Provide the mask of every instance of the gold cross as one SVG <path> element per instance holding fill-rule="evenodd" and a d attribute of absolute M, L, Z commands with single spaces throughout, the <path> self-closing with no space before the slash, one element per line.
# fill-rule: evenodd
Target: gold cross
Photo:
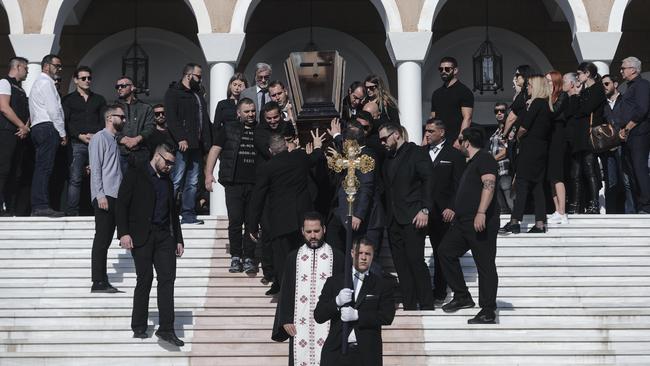
<path fill-rule="evenodd" d="M 365 154 L 361 155 L 361 148 L 355 140 L 345 140 L 343 148 L 343 156 L 336 154 L 327 158 L 328 167 L 337 173 L 341 172 L 347 168 L 347 175 L 342 183 L 344 190 L 347 195 L 348 209 L 348 215 L 352 217 L 352 209 L 354 200 L 360 184 L 355 172 L 358 170 L 362 173 L 368 173 L 375 169 L 375 160 L 371 157 Z"/>

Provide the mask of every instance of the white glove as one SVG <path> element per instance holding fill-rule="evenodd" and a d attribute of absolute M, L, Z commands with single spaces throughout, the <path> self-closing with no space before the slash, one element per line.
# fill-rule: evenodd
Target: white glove
<path fill-rule="evenodd" d="M 352 307 L 346 306 L 348 307 L 345 307 L 341 308 L 341 320 L 345 322 L 349 322 L 358 320 L 359 319 L 358 310 Z"/>
<path fill-rule="evenodd" d="M 353 294 L 353 290 L 348 288 L 343 288 L 339 293 L 336 298 L 335 300 L 338 307 L 342 307 L 342 306 L 351 302 Z"/>

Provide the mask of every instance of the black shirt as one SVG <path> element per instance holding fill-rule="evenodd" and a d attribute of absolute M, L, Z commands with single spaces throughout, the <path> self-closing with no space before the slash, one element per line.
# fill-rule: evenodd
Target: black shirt
<path fill-rule="evenodd" d="M 175 142 L 170 134 L 168 129 L 162 130 L 162 131 L 157 128 L 155 128 L 153 132 L 146 141 L 148 148 L 152 156 L 157 146 L 162 145 L 160 144 L 166 143 L 170 146 L 175 148 L 176 146 Z"/>
<path fill-rule="evenodd" d="M 473 220 L 479 208 L 483 184 L 481 180 L 481 176 L 487 174 L 492 174 L 498 178 L 498 164 L 491 154 L 487 151 L 480 149 L 468 163 L 459 183 L 459 186 L 456 195 L 455 209 L 456 218 L 460 221 L 469 220 Z M 498 213 L 496 201 L 494 196 L 486 212 L 486 218 L 489 218 Z"/>
<path fill-rule="evenodd" d="M 154 211 L 152 217 L 152 224 L 163 227 L 167 227 L 169 224 L 170 210 L 169 203 L 169 184 L 167 180 L 168 178 L 164 176 L 158 176 L 154 168 L 149 164 L 147 164 L 149 174 L 155 193 L 155 202 Z"/>
<path fill-rule="evenodd" d="M 228 98 L 229 99 L 224 99 L 218 102 L 215 110 L 213 128 L 214 131 L 222 126 L 226 122 L 238 121 L 237 114 L 237 100 L 232 99 Z"/>
<path fill-rule="evenodd" d="M 466 107 L 473 108 L 474 104 L 474 96 L 470 89 L 463 85 L 460 81 L 456 81 L 455 83 L 448 87 L 444 85 L 434 91 L 431 98 L 431 111 L 436 113 L 436 119 L 442 120 L 446 126 L 446 135 L 449 136 L 448 140 L 450 144 L 458 137 L 463 119 L 461 108 Z"/>
<path fill-rule="evenodd" d="M 79 141 L 78 137 L 80 134 L 95 133 L 101 130 L 105 127 L 101 116 L 102 110 L 106 105 L 106 101 L 104 97 L 91 91 L 86 101 L 77 90 L 63 97 L 62 102 L 65 118 L 65 126 L 69 134 L 74 140 Z"/>

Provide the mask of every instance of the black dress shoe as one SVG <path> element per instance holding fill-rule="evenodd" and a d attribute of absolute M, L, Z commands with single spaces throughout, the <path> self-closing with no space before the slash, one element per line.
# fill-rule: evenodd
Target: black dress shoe
<path fill-rule="evenodd" d="M 529 229 L 527 233 L 545 233 L 547 232 L 547 228 L 548 227 L 544 226 L 541 228 L 535 225 L 530 229 Z"/>
<path fill-rule="evenodd" d="M 520 224 L 515 224 L 508 222 L 510 223 L 507 223 L 501 228 L 498 231 L 499 234 L 506 235 L 511 233 L 514 234 L 519 234 L 521 229 L 520 228 Z"/>
<path fill-rule="evenodd" d="M 434 311 L 435 309 L 435 305 L 431 304 L 432 305 L 420 305 L 420 306 L 419 310 L 424 311 Z"/>
<path fill-rule="evenodd" d="M 185 343 L 180 339 L 179 339 L 173 331 L 160 331 L 160 330 L 155 333 L 157 337 L 173 345 L 180 347 L 184 346 Z"/>
<path fill-rule="evenodd" d="M 274 281 L 272 285 L 269 290 L 265 292 L 265 295 L 274 295 L 279 293 L 280 291 L 280 286 L 278 283 L 278 281 Z"/>
<path fill-rule="evenodd" d="M 483 309 L 473 318 L 468 320 L 468 324 L 495 324 L 496 316 L 495 311 L 491 309 Z"/>
<path fill-rule="evenodd" d="M 117 288 L 113 287 L 110 283 L 106 282 L 99 282 L 97 283 L 93 283 L 92 287 L 91 288 L 91 293 L 116 293 L 120 292 Z"/>
<path fill-rule="evenodd" d="M 133 338 L 144 339 L 148 338 L 148 336 L 146 330 L 139 331 L 139 330 L 133 332 Z"/>
<path fill-rule="evenodd" d="M 461 309 L 467 308 L 471 308 L 475 306 L 475 304 L 471 297 L 466 297 L 464 298 L 454 298 L 448 303 L 442 306 L 442 310 L 447 313 L 454 312 Z"/>
<path fill-rule="evenodd" d="M 50 208 L 47 208 L 43 209 L 36 209 L 32 211 L 31 216 L 41 216 L 55 218 L 61 217 L 65 216 L 64 212 L 58 211 L 56 211 Z"/>

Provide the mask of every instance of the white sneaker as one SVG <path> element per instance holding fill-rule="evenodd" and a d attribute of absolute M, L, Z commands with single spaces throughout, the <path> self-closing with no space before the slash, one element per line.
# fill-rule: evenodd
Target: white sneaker
<path fill-rule="evenodd" d="M 566 225 L 569 223 L 568 216 L 567 214 L 563 214 L 565 215 L 560 215 L 560 220 L 559 224 Z"/>
<path fill-rule="evenodd" d="M 549 224 L 560 224 L 562 215 L 560 215 L 557 211 L 550 215 L 547 220 Z"/>

